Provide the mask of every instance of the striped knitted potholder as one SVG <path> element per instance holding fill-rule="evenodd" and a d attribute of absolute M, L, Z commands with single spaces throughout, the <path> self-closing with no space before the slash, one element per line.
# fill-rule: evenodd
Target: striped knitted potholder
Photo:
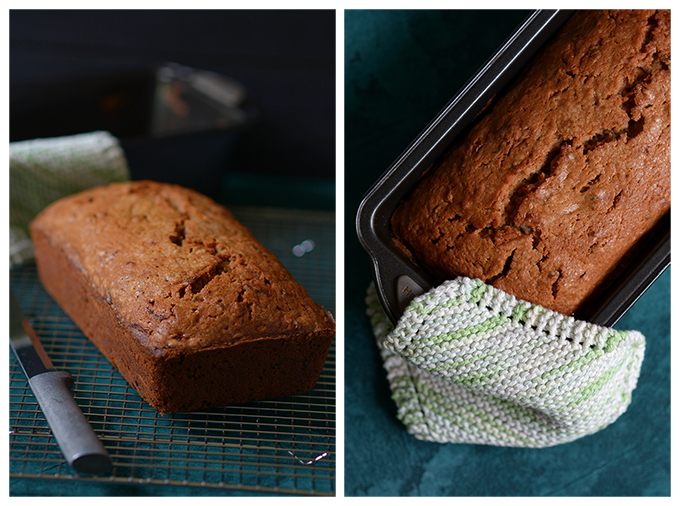
<path fill-rule="evenodd" d="M 33 259 L 33 250 L 28 228 L 29 222 L 45 207 L 52 202 L 67 195 L 99 185 L 129 179 L 129 171 L 125 157 L 117 139 L 108 132 L 99 131 L 77 135 L 24 141 L 10 143 L 10 266 L 16 266 Z"/>
<path fill-rule="evenodd" d="M 546 447 L 568 442 L 593 433 L 612 423 L 626 410 L 637 382 L 645 348 L 644 335 L 635 331 L 623 332 L 577 320 L 523 301 L 478 280 L 461 277 L 446 282 L 412 301 L 394 329 L 383 311 L 372 283 L 367 296 L 368 312 L 381 352 L 400 420 L 415 437 L 428 441 L 523 447 Z"/>

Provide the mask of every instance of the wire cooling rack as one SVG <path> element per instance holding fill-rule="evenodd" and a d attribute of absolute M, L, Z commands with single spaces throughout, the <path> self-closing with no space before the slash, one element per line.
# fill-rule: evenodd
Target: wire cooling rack
<path fill-rule="evenodd" d="M 41 480 L 70 480 L 74 487 L 90 482 L 118 484 L 181 486 L 212 493 L 229 492 L 317 495 L 335 495 L 336 454 L 335 443 L 335 342 L 331 349 L 320 379 L 315 388 L 305 394 L 196 412 L 160 415 L 149 406 L 85 337 L 42 288 L 33 264 L 10 271 L 11 287 L 55 366 L 72 374 L 75 379 L 72 394 L 112 457 L 113 469 L 101 476 L 77 475 L 64 460 L 14 355 L 10 351 L 10 478 Z M 333 214 L 326 212 L 252 208 L 234 208 L 233 212 L 268 249 L 274 253 L 317 302 L 333 312 L 335 299 L 335 231 Z"/>

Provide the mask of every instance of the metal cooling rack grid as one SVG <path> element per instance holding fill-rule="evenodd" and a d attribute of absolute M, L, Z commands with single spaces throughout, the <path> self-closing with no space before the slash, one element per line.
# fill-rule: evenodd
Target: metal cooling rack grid
<path fill-rule="evenodd" d="M 171 485 L 280 494 L 335 495 L 335 343 L 332 348 L 319 381 L 313 390 L 302 395 L 205 411 L 161 416 L 146 404 L 43 290 L 33 265 L 10 272 L 11 286 L 55 366 L 72 373 L 76 382 L 71 392 L 112 456 L 114 467 L 110 473 L 102 476 L 79 476 L 65 462 L 14 356 L 10 354 L 10 477 L 79 482 L 91 481 L 110 484 Z M 243 208 L 233 211 L 267 248 L 273 251 L 316 300 L 330 309 L 334 302 L 334 218 L 328 213 Z M 292 246 L 311 237 L 316 249 L 298 258 L 291 253 Z"/>

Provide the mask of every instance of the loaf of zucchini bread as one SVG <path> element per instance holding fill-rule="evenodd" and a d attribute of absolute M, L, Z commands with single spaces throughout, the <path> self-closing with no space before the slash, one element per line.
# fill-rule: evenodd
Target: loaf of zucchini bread
<path fill-rule="evenodd" d="M 146 401 L 162 413 L 193 410 L 300 393 L 312 388 L 320 376 L 336 328 L 332 316 L 310 298 L 272 253 L 265 249 L 227 209 L 193 190 L 167 184 L 145 181 L 110 184 L 70 196 L 49 205 L 30 225 L 39 276 L 47 291 Z"/>

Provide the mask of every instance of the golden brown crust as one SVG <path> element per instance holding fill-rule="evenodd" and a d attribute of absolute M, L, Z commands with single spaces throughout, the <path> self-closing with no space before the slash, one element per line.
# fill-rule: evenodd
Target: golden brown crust
<path fill-rule="evenodd" d="M 329 313 L 318 307 L 272 254 L 262 247 L 229 212 L 206 197 L 185 188 L 150 182 L 131 182 L 96 188 L 61 200 L 44 210 L 31 225 L 39 274 L 46 289 L 114 365 L 148 402 L 164 413 L 298 393 L 310 389 L 318 379 L 334 333 L 334 322 Z"/>
<path fill-rule="evenodd" d="M 395 237 L 404 242 L 419 260 L 442 278 L 463 275 L 482 279 L 518 297 L 571 315 L 627 252 L 670 209 L 670 11 L 585 11 L 576 13 L 503 96 L 493 104 L 465 138 L 425 179 L 397 210 L 392 220 Z"/>

